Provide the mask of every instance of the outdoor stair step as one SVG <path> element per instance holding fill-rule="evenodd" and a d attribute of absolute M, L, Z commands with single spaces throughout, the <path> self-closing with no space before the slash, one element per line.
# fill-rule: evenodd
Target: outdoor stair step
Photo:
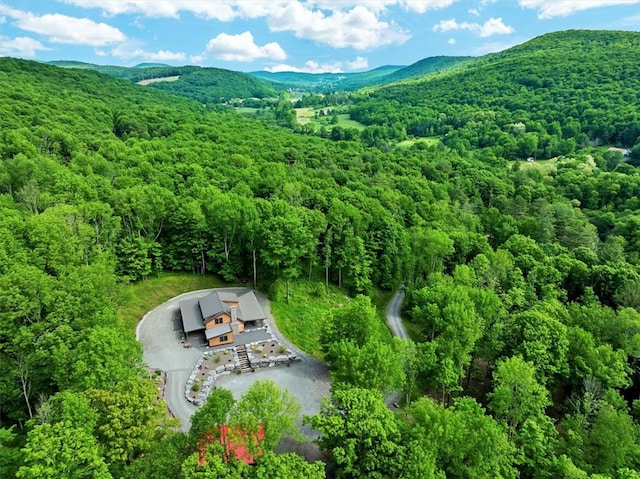
<path fill-rule="evenodd" d="M 246 345 L 240 345 L 236 347 L 236 351 L 240 365 L 240 369 L 241 373 L 251 371 L 250 363 L 246 349 Z"/>

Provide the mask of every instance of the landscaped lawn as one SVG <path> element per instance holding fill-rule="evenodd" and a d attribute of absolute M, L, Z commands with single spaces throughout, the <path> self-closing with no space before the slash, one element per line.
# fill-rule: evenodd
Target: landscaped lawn
<path fill-rule="evenodd" d="M 118 319 L 134 331 L 137 324 L 147 312 L 168 300 L 180 294 L 191 291 L 210 288 L 236 286 L 224 282 L 216 276 L 210 275 L 201 275 L 185 273 L 162 273 L 158 276 L 134 283 L 123 287 L 120 296 L 117 311 Z"/>

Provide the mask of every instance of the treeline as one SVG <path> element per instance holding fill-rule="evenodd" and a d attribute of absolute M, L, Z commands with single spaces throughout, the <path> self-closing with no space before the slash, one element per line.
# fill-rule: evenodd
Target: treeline
<path fill-rule="evenodd" d="M 505 477 L 633 477 L 640 461 L 639 431 L 636 417 L 638 341 L 640 337 L 638 173 L 619 153 L 587 148 L 548 174 L 517 162 L 512 167 L 494 151 L 419 146 L 388 152 L 348 141 L 329 142 L 243 119 L 231 111 L 213 112 L 198 104 L 89 72 L 64 70 L 31 62 L 0 59 L 0 364 L 3 368 L 0 400 L 3 476 L 42 477 L 35 465 L 51 451 L 81 451 L 88 470 L 102 477 L 126 475 L 155 450 L 160 458 L 171 428 L 142 367 L 140 347 L 117 323 L 118 283 L 147 277 L 162 269 L 217 273 L 228 279 L 257 278 L 258 286 L 310 276 L 343 285 L 348 292 L 374 295 L 376 288 L 391 289 L 404 280 L 407 288 L 407 312 L 415 326 L 415 347 L 392 346 L 371 324 L 375 314 L 365 299 L 357 299 L 348 322 L 337 311 L 322 339 L 335 384 L 333 402 L 313 423 L 340 477 L 431 477 L 495 477 L 498 470 Z M 403 389 L 411 404 L 404 415 L 395 415 L 385 408 L 380 391 Z M 439 402 L 419 398 L 425 391 Z M 388 358 L 401 358 L 399 370 Z M 462 450 L 452 444 L 479 445 Z"/>
<path fill-rule="evenodd" d="M 640 34 L 633 32 L 570 31 L 545 35 L 503 52 L 482 57 L 454 70 L 417 82 L 389 86 L 354 98 L 355 105 L 351 111 L 351 118 L 364 124 L 390 128 L 401 126 L 407 135 L 417 137 L 434 136 L 441 137 L 446 145 L 459 150 L 486 149 L 504 159 L 547 158 L 569 154 L 585 146 L 612 144 L 632 148 L 640 135 L 640 120 L 638 116 L 640 77 Z"/>

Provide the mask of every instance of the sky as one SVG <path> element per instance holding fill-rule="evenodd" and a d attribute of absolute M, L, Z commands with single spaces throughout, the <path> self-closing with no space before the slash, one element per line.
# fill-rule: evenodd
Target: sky
<path fill-rule="evenodd" d="M 141 63 L 190 64 L 241 71 L 355 72 L 368 70 L 386 65 L 409 65 L 424 58 L 436 56 L 478 56 L 508 48 L 549 32 L 571 29 L 595 29 L 640 31 L 640 0 L 296 0 L 0 0 L 0 55 L 45 61 L 72 60 L 105 65 L 134 66 Z"/>

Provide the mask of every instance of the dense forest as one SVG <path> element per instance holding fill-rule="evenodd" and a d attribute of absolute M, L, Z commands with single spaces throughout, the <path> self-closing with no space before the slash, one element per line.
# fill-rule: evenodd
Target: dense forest
<path fill-rule="evenodd" d="M 443 138 L 446 145 L 456 149 L 484 149 L 498 157 L 507 159 L 550 158 L 575 152 L 579 148 L 590 145 L 614 144 L 631 148 L 640 135 L 638 112 L 640 84 L 640 32 L 612 32 L 568 31 L 546 35 L 499 53 L 484 56 L 422 81 L 393 85 L 373 91 L 356 99 L 350 117 L 366 125 L 375 126 L 379 144 L 394 138 L 393 131 L 416 137 L 435 136 Z"/>
<path fill-rule="evenodd" d="M 360 119 L 406 132 L 420 117 L 444 141 L 401 148 L 370 147 L 361 141 L 332 141 L 245 119 L 231 110 L 216 110 L 196 102 L 101 74 L 3 58 L 0 65 L 0 477 L 126 477 L 171 478 L 324 477 L 324 469 L 293 454 L 274 454 L 278 439 L 294 431 L 295 404 L 270 383 L 259 383 L 237 402 L 222 389 L 195 414 L 189 435 L 177 432 L 144 368 L 140 346 L 115 316 L 121 285 L 167 270 L 217 274 L 226 279 L 251 278 L 264 290 L 305 278 L 318 281 L 320 296 L 329 282 L 355 298 L 326 315 L 319 343 L 332 375 L 332 395 L 320 413 L 304 420 L 321 434 L 317 442 L 326 455 L 329 473 L 340 478 L 632 478 L 640 476 L 640 312 L 640 172 L 609 144 L 633 146 L 638 138 L 638 33 L 563 32 L 464 65 L 445 78 L 400 85 L 363 94 L 353 110 Z M 214 427 L 223 422 L 264 426 L 266 437 L 255 468 L 227 457 L 205 440 Z M 406 288 L 405 314 L 414 341 L 391 340 L 370 298 L 402 284 Z M 568 147 L 553 163 L 512 161 L 544 150 L 546 134 Z M 479 141 L 487 132 L 514 138 L 516 146 L 536 136 L 535 147 L 513 153 Z M 402 390 L 399 410 L 387 408 L 385 398 Z M 541 63 L 531 60 L 542 47 L 556 53 Z M 255 404 L 273 404 L 265 413 Z"/>
<path fill-rule="evenodd" d="M 203 104 L 219 104 L 235 99 L 277 97 L 278 93 L 274 87 L 247 74 L 218 68 L 205 68 L 197 66 L 184 66 L 178 67 L 163 65 L 143 64 L 132 68 L 113 66 L 105 66 L 78 62 L 60 61 L 50 63 L 65 68 L 92 70 L 136 83 L 156 79 L 168 79 L 172 81 L 160 81 L 147 83 L 149 87 L 158 89 L 195 100 Z"/>

